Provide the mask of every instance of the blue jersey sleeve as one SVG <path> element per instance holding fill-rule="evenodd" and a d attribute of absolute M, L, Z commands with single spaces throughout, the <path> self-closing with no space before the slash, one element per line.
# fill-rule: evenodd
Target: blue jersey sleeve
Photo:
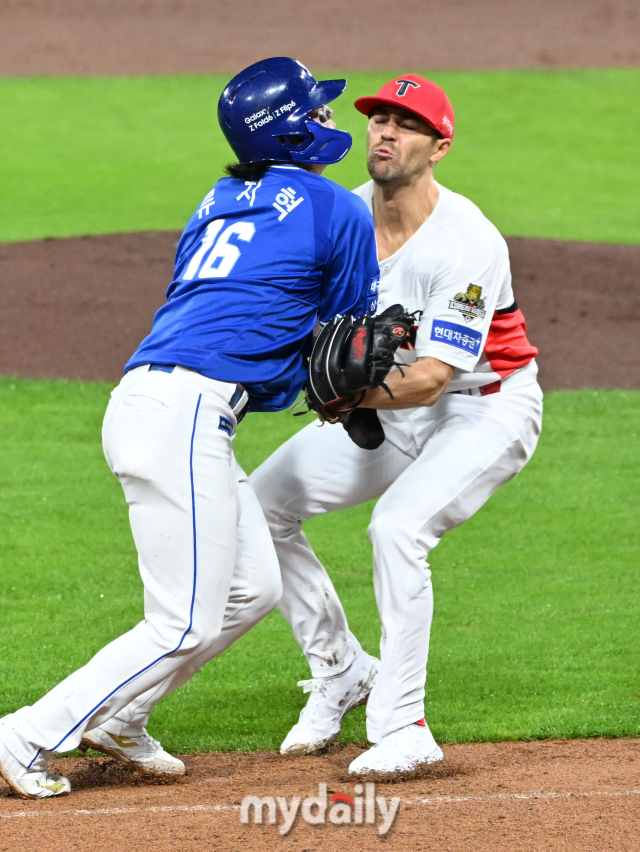
<path fill-rule="evenodd" d="M 336 187 L 336 195 L 330 228 L 330 251 L 323 278 L 321 306 L 318 317 L 323 324 L 329 321 L 335 316 L 348 314 L 360 316 L 366 313 L 375 314 L 377 310 L 379 283 L 379 271 L 373 219 L 363 200 L 340 187 Z"/>
<path fill-rule="evenodd" d="M 272 166 L 257 183 L 223 177 L 204 199 L 187 225 L 177 250 L 174 278 L 167 292 L 167 302 L 157 311 L 151 331 L 127 365 L 126 370 L 146 364 L 182 365 L 214 380 L 242 383 L 249 393 L 253 412 L 283 409 L 293 402 L 307 378 L 307 361 L 314 327 L 338 314 L 360 315 L 376 311 L 378 276 L 373 221 L 364 201 L 323 177 L 292 166 Z"/>

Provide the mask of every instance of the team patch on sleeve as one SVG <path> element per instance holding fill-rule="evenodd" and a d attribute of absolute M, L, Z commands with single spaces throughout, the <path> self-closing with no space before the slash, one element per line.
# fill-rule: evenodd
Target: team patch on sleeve
<path fill-rule="evenodd" d="M 430 339 L 434 341 L 445 343 L 475 355 L 479 354 L 482 342 L 482 333 L 451 322 L 435 319 L 432 325 Z"/>
<path fill-rule="evenodd" d="M 474 319 L 484 319 L 486 315 L 485 306 L 485 301 L 481 298 L 482 294 L 482 289 L 479 285 L 469 284 L 466 292 L 456 294 L 453 300 L 449 301 L 449 309 L 461 312 L 466 323 L 470 322 Z"/>

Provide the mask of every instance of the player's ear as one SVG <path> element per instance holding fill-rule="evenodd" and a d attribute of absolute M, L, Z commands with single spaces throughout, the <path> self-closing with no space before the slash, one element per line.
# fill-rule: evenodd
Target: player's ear
<path fill-rule="evenodd" d="M 451 140 L 446 138 L 442 139 L 435 139 L 436 143 L 434 151 L 431 156 L 430 162 L 434 165 L 442 159 L 448 152 L 451 146 Z"/>

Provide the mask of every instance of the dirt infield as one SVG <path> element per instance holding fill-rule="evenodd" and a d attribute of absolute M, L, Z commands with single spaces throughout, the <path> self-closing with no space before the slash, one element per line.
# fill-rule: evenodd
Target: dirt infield
<path fill-rule="evenodd" d="M 75 792 L 58 800 L 25 801 L 7 796 L 7 787 L 0 787 L 0 852 L 89 850 L 96 852 L 133 852 L 155 849 L 249 852 L 278 849 L 300 852 L 363 852 L 383 848 L 430 852 L 543 852 L 638 852 L 640 816 L 640 740 L 575 740 L 444 746 L 446 763 L 418 781 L 376 785 L 376 795 L 401 800 L 396 821 L 387 835 L 379 836 L 380 815 L 373 824 L 308 826 L 299 814 L 289 834 L 281 838 L 278 828 L 283 819 L 278 812 L 277 825 L 241 825 L 239 805 L 245 796 L 317 796 L 321 781 L 332 791 L 354 795 L 354 783 L 346 773 L 349 762 L 360 752 L 356 746 L 338 747 L 323 757 L 283 757 L 272 753 L 187 756 L 188 777 L 168 785 L 132 775 L 127 769 L 106 758 L 63 759 L 56 762 L 56 770 L 69 775 Z"/>
<path fill-rule="evenodd" d="M 433 69 L 637 66 L 640 62 L 640 8 L 636 0 L 454 0 L 439 4 L 432 0 L 399 0 L 392 4 L 379 0 L 325 0 L 318 2 L 231 0 L 4 0 L 0 5 L 0 75 L 67 74 L 130 74 L 235 71 L 261 58 L 276 55 L 294 55 L 316 70 L 429 68 Z"/>
<path fill-rule="evenodd" d="M 84 237 L 0 245 L 0 292 L 3 308 L 0 314 L 0 375 L 118 381 L 124 365 L 150 327 L 154 312 L 164 301 L 164 292 L 171 278 L 177 231 Z M 513 238 L 509 241 L 516 296 L 527 318 L 530 338 L 540 350 L 541 383 L 545 389 L 571 388 L 640 387 L 640 303 L 638 299 L 638 279 L 640 272 L 640 247 Z"/>

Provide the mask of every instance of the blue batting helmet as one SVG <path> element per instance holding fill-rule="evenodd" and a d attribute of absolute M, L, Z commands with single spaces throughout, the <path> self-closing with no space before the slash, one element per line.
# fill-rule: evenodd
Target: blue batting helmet
<path fill-rule="evenodd" d="M 220 98 L 218 106 L 218 119 L 224 134 L 240 163 L 248 163 L 260 161 L 332 164 L 342 159 L 351 148 L 352 139 L 349 133 L 327 127 L 309 117 L 310 113 L 332 101 L 345 90 L 346 80 L 317 81 L 302 64 L 291 58 L 277 57 L 260 61 L 242 71 L 227 84 Z"/>

